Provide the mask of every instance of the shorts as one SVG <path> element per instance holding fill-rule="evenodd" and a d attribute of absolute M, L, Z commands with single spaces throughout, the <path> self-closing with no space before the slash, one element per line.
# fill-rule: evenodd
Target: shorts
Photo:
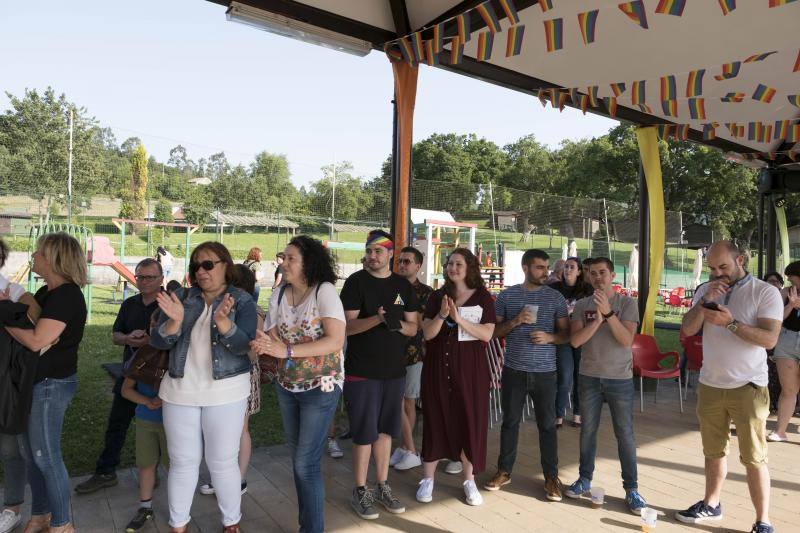
<path fill-rule="evenodd" d="M 345 381 L 344 388 L 344 395 L 353 443 L 357 445 L 370 445 L 377 441 L 379 434 L 389 435 L 393 438 L 399 438 L 401 431 L 401 419 L 403 396 L 405 385 L 405 377 L 390 379 L 368 379 L 353 381 Z"/>
<path fill-rule="evenodd" d="M 421 383 L 422 362 L 416 363 L 406 367 L 405 388 L 404 398 L 417 399 L 420 397 Z"/>
<path fill-rule="evenodd" d="M 778 341 L 774 349 L 773 359 L 785 358 L 794 360 L 800 362 L 800 333 L 783 328 L 781 330 Z"/>
<path fill-rule="evenodd" d="M 766 421 L 769 414 L 769 397 L 768 388 L 755 386 L 749 384 L 733 389 L 724 389 L 712 387 L 701 383 L 698 390 L 697 414 L 699 422 L 704 455 L 708 458 L 721 458 L 727 456 L 729 450 L 730 430 L 730 421 L 734 421 L 740 452 L 740 462 L 746 466 L 750 465 L 757 466 L 767 463 Z"/>
<path fill-rule="evenodd" d="M 166 434 L 162 423 L 148 421 L 137 418 L 136 423 L 135 453 L 136 459 L 136 464 L 138 468 L 149 468 L 157 465 L 159 461 L 165 468 L 169 468 L 169 457 L 167 449 Z"/>

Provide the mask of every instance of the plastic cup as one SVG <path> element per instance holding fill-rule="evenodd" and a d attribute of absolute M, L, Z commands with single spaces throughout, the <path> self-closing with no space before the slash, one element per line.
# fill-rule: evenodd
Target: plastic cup
<path fill-rule="evenodd" d="M 591 499 L 591 504 L 593 509 L 598 509 L 602 507 L 604 503 L 605 492 L 603 488 L 596 487 L 591 489 L 590 495 Z"/>
<path fill-rule="evenodd" d="M 646 507 L 641 510 L 641 530 L 646 533 L 649 533 L 655 529 L 657 524 L 657 520 L 658 514 L 657 510 L 650 508 Z"/>
<path fill-rule="evenodd" d="M 538 311 L 539 307 L 538 305 L 530 304 L 525 304 L 524 308 L 528 310 L 529 310 L 532 315 L 532 321 L 528 323 L 530 324 L 534 324 L 537 322 L 538 318 Z"/>

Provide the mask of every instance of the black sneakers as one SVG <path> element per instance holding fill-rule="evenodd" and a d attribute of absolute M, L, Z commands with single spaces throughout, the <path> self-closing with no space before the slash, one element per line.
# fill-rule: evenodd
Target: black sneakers
<path fill-rule="evenodd" d="M 154 515 L 152 508 L 148 508 L 140 507 L 137 512 L 133 519 L 130 521 L 126 527 L 126 533 L 134 533 L 144 527 L 148 521 L 152 520 Z"/>
<path fill-rule="evenodd" d="M 118 481 L 116 473 L 110 474 L 95 474 L 87 480 L 75 486 L 75 493 L 84 495 L 93 493 L 104 488 L 112 487 L 117 485 Z"/>

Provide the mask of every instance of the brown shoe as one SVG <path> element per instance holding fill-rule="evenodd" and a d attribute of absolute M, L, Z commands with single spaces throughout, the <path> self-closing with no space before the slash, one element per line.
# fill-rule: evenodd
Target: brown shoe
<path fill-rule="evenodd" d="M 46 533 L 50 528 L 51 514 L 47 513 L 49 514 L 43 515 L 33 515 L 26 525 L 23 533 Z"/>
<path fill-rule="evenodd" d="M 547 499 L 551 501 L 562 501 L 562 484 L 560 480 L 557 476 L 546 476 L 545 481 L 544 489 L 546 494 Z"/>
<path fill-rule="evenodd" d="M 237 524 L 226 526 L 223 529 L 223 533 L 241 533 L 241 531 L 238 522 Z"/>
<path fill-rule="evenodd" d="M 492 479 L 484 484 L 484 489 L 491 491 L 495 491 L 499 490 L 502 486 L 510 483 L 511 481 L 510 474 L 499 469 Z"/>

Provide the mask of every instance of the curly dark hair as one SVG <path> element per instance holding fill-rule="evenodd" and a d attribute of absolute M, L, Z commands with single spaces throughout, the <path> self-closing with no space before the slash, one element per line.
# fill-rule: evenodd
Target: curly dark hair
<path fill-rule="evenodd" d="M 237 279 L 237 275 L 234 262 L 230 253 L 227 248 L 221 243 L 214 241 L 207 241 L 200 244 L 191 252 L 189 268 L 189 280 L 192 286 L 196 286 L 197 283 L 195 275 L 197 266 L 197 255 L 202 251 L 206 251 L 214 253 L 221 261 L 225 263 L 225 281 L 227 285 L 234 285 Z"/>
<path fill-rule="evenodd" d="M 300 235 L 291 239 L 287 245 L 295 246 L 299 251 L 303 259 L 303 275 L 309 287 L 326 282 L 335 284 L 338 278 L 337 274 L 335 261 L 327 248 L 318 240 L 306 235 Z"/>
<path fill-rule="evenodd" d="M 254 296 L 255 291 L 256 279 L 255 274 L 249 267 L 242 264 L 236 264 L 235 267 L 237 278 L 233 283 L 234 286 L 243 290 L 252 296 Z"/>
<path fill-rule="evenodd" d="M 447 263 L 452 255 L 457 254 L 462 256 L 466 262 L 467 268 L 465 279 L 466 286 L 471 289 L 485 288 L 485 284 L 480 271 L 480 265 L 476 256 L 468 248 L 455 248 L 448 257 Z M 453 298 L 455 293 L 455 287 L 453 282 L 448 277 L 446 267 L 444 270 L 444 293 Z"/>

